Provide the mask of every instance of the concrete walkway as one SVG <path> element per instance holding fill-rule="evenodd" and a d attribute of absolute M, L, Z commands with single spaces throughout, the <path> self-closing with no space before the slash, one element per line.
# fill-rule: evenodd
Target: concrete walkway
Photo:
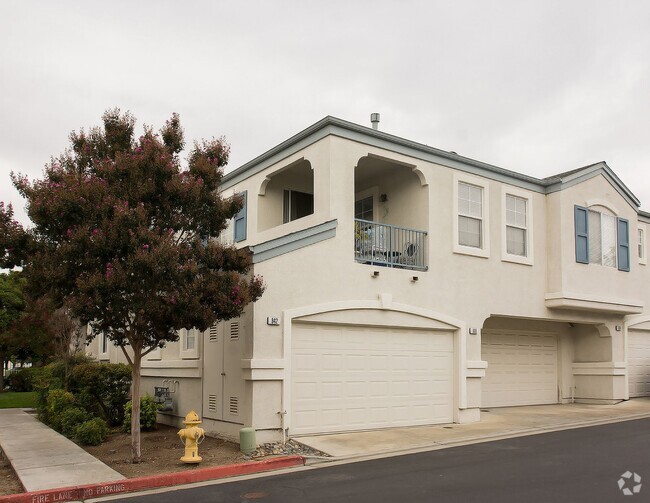
<path fill-rule="evenodd" d="M 613 405 L 597 405 L 575 404 L 510 407 L 504 408 L 482 409 L 480 422 L 475 423 L 395 428 L 359 432 L 297 437 L 296 440 L 308 446 L 326 453 L 337 458 L 351 458 L 423 450 L 428 450 L 512 437 L 635 419 L 650 417 L 650 398 L 639 398 Z"/>
<path fill-rule="evenodd" d="M 28 414 L 21 409 L 0 409 L 0 448 L 12 465 L 16 473 L 27 492 L 102 482 L 121 480 L 126 478 L 95 458 L 71 441 L 37 420 L 35 416 Z"/>

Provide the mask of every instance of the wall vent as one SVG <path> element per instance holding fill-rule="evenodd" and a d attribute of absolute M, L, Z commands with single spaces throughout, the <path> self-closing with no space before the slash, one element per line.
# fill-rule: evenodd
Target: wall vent
<path fill-rule="evenodd" d="M 213 342 L 217 341 L 218 334 L 217 325 L 218 324 L 215 324 L 210 327 L 209 332 L 209 342 Z"/>
<path fill-rule="evenodd" d="M 229 406 L 230 414 L 237 415 L 238 413 L 238 397 L 234 396 L 235 397 L 231 396 L 229 402 Z"/>
<path fill-rule="evenodd" d="M 217 411 L 217 396 L 215 395 L 209 395 L 208 398 L 208 410 L 215 412 Z"/>
<path fill-rule="evenodd" d="M 235 321 L 232 321 L 230 325 L 230 340 L 237 340 L 239 337 L 239 322 Z"/>

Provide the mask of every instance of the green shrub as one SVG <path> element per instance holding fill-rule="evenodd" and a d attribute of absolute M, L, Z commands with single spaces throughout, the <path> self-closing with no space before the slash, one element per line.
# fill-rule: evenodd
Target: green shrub
<path fill-rule="evenodd" d="M 32 381 L 32 377 L 36 368 L 30 367 L 27 368 L 24 368 L 10 374 L 7 378 L 7 384 L 9 388 L 13 391 L 18 392 L 29 392 L 33 391 Z"/>
<path fill-rule="evenodd" d="M 81 408 L 72 406 L 64 410 L 64 411 L 61 415 L 60 424 L 61 422 L 61 431 L 66 437 L 70 438 L 74 437 L 78 426 L 88 420 L 89 416 L 88 412 Z"/>
<path fill-rule="evenodd" d="M 111 425 L 115 426 L 123 423 L 125 405 L 127 401 L 131 384 L 131 370 L 126 364 L 103 364 L 93 362 L 77 364 L 72 372 L 70 383 L 70 389 L 76 395 L 78 403 L 89 412 L 101 416 Z"/>
<path fill-rule="evenodd" d="M 140 398 L 140 427 L 142 431 L 155 430 L 157 418 L 157 412 L 160 406 L 150 395 L 147 394 Z M 126 405 L 123 425 L 126 432 L 130 432 L 131 430 L 132 404 L 130 400 Z"/>
<path fill-rule="evenodd" d="M 75 433 L 76 440 L 82 444 L 87 445 L 99 445 L 104 441 L 108 433 L 108 427 L 105 421 L 100 418 L 93 418 L 77 426 Z"/>
<path fill-rule="evenodd" d="M 74 405 L 74 397 L 72 393 L 59 389 L 53 389 L 48 394 L 46 401 L 46 415 L 48 424 L 57 431 L 61 432 L 63 426 L 62 419 L 64 411 Z"/>

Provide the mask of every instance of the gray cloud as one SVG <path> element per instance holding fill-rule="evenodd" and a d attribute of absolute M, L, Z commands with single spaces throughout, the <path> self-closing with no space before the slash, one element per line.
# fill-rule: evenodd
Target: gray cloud
<path fill-rule="evenodd" d="M 66 147 L 69 131 L 98 124 L 103 110 L 115 106 L 131 110 L 140 121 L 158 127 L 174 112 L 180 113 L 189 140 L 226 135 L 232 146 L 231 168 L 235 168 L 328 114 L 367 125 L 370 112 L 382 112 L 382 130 L 538 177 L 605 159 L 646 206 L 650 208 L 650 179 L 644 174 L 650 158 L 650 62 L 649 4 L 644 1 L 609 2 L 591 1 L 339 2 L 109 2 L 2 2 L 0 8 L 0 200 L 23 204 L 9 183 L 9 170 L 39 177 L 44 163 Z"/>

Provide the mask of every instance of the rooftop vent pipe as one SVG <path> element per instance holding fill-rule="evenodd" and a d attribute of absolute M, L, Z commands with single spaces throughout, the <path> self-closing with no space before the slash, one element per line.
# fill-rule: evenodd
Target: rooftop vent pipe
<path fill-rule="evenodd" d="M 378 130 L 378 126 L 380 121 L 380 114 L 378 113 L 372 113 L 370 119 L 372 124 L 372 128 L 375 130 Z"/>

